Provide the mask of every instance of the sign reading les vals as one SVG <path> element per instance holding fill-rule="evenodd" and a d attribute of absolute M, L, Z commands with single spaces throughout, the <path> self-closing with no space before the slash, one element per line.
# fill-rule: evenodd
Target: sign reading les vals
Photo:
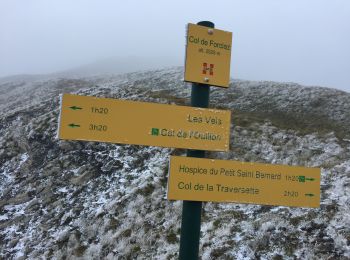
<path fill-rule="evenodd" d="M 184 81 L 193 82 L 222 87 L 228 87 L 230 78 L 230 65 L 231 55 L 232 33 L 226 31 L 215 29 L 193 24 L 188 24 L 185 65 L 185 70 Z"/>
<path fill-rule="evenodd" d="M 96 141 L 118 143 L 180 148 L 219 151 L 227 151 L 229 147 L 230 125 L 231 111 L 198 108 L 182 106 L 169 105 L 102 98 L 65 94 L 61 98 L 61 111 L 58 135 L 60 139 Z"/>
<path fill-rule="evenodd" d="M 291 166 L 273 165 L 254 163 L 244 163 L 236 161 L 216 160 L 186 157 L 171 156 L 170 163 L 168 189 L 168 200 L 180 200 L 203 201 L 248 203 L 257 204 L 306 207 L 320 207 L 320 168 L 307 168 Z"/>

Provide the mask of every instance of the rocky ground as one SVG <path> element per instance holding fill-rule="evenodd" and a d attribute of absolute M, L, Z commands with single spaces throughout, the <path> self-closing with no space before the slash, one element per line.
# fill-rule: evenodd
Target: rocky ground
<path fill-rule="evenodd" d="M 190 85 L 182 82 L 183 72 L 181 67 L 160 70 L 90 78 L 60 79 L 19 79 L 0 83 L 0 220 L 0 259 L 178 259 L 181 212 L 182 201 L 167 202 L 166 193 L 169 154 L 185 155 L 186 150 L 140 146 L 58 140 L 56 136 L 59 110 L 59 93 L 67 93 L 182 105 L 189 105 Z M 231 143 L 229 153 L 207 152 L 209 158 L 233 159 L 242 161 L 305 166 L 322 168 L 321 193 L 321 207 L 316 209 L 280 207 L 226 203 L 204 203 L 202 217 L 200 253 L 202 259 L 350 259 L 350 132 L 350 94 L 333 89 L 314 87 L 306 87 L 291 83 L 257 82 L 234 80 L 228 89 L 212 87 L 210 107 L 232 110 Z"/>

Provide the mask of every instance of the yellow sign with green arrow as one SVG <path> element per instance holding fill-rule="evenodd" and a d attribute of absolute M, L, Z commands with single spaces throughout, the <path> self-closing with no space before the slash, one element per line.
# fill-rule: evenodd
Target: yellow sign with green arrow
<path fill-rule="evenodd" d="M 288 206 L 301 207 L 320 207 L 320 169 L 291 166 L 241 162 L 237 161 L 219 160 L 185 157 L 171 156 L 170 163 L 170 169 L 168 187 L 168 200 L 208 201 L 245 203 Z"/>
<path fill-rule="evenodd" d="M 208 109 L 182 106 L 160 104 L 103 98 L 67 94 L 63 94 L 61 101 L 61 111 L 58 135 L 60 139 L 96 141 L 118 143 L 194 149 L 200 150 L 227 151 L 229 146 L 231 111 L 227 110 Z"/>

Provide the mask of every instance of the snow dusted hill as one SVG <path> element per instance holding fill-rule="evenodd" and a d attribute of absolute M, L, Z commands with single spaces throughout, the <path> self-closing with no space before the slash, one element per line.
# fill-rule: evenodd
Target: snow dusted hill
<path fill-rule="evenodd" d="M 0 86 L 0 210 L 0 259 L 177 259 L 182 201 L 170 202 L 166 200 L 166 190 L 169 154 L 185 155 L 185 150 L 176 149 L 88 142 L 56 140 L 60 93 L 73 93 L 102 97 L 184 105 L 189 105 L 190 85 L 182 82 L 183 68 L 167 69 L 110 76 L 75 79 L 22 79 L 4 82 Z M 350 259 L 350 132 L 350 94 L 338 90 L 314 87 L 305 87 L 290 83 L 236 81 L 232 82 L 229 89 L 211 88 L 211 108 L 232 109 L 231 148 L 228 153 L 208 152 L 208 157 L 255 162 L 318 167 L 322 167 L 321 205 L 319 209 L 294 208 L 239 204 L 205 203 L 203 208 L 200 253 L 202 259 Z"/>

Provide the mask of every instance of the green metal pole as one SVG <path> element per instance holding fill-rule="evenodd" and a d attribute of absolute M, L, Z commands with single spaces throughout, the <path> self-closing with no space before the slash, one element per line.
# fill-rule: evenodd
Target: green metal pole
<path fill-rule="evenodd" d="M 179 260 L 193 260 L 198 259 L 199 244 L 200 236 L 201 214 L 202 202 L 194 201 L 183 201 L 182 216 L 181 232 L 180 241 L 180 247 Z M 202 84 L 192 83 L 191 100 L 191 106 L 194 107 L 208 108 L 209 104 L 209 96 L 210 86 L 206 84 Z M 187 156 L 190 157 L 205 158 L 205 151 L 197 150 L 187 150 Z M 210 28 L 214 28 L 214 23 L 207 21 L 203 21 L 196 24 Z"/>

